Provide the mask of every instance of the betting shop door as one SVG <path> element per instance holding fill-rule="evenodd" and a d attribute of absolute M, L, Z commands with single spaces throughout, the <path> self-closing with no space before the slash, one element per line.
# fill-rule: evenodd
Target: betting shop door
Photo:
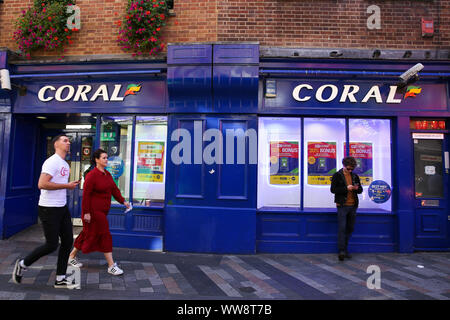
<path fill-rule="evenodd" d="M 51 142 L 53 137 L 62 133 L 69 137 L 71 144 L 70 153 L 68 153 L 65 160 L 66 160 L 70 167 L 70 172 L 69 181 L 81 180 L 79 187 L 72 190 L 67 190 L 67 204 L 72 216 L 74 226 L 75 225 L 81 225 L 81 205 L 84 183 L 84 178 L 83 174 L 90 166 L 90 158 L 91 158 L 94 139 L 94 133 L 86 132 L 81 133 L 77 132 L 67 132 L 51 130 L 44 133 L 46 141 L 46 154 L 42 162 L 53 154 L 54 150 Z"/>
<path fill-rule="evenodd" d="M 450 236 L 449 179 L 449 141 L 448 134 L 442 133 L 413 133 L 414 159 L 415 183 L 415 239 L 414 246 L 416 250 L 445 250 L 450 248 Z"/>
<path fill-rule="evenodd" d="M 65 134 L 71 139 L 71 152 L 65 157 L 70 167 L 70 174 L 69 181 L 73 181 L 80 180 L 79 187 L 72 190 L 68 190 L 67 194 L 68 196 L 68 204 L 72 217 L 74 225 L 82 226 L 81 217 L 81 206 L 84 184 L 84 174 L 89 168 L 91 164 L 90 159 L 91 159 L 94 137 L 92 133 L 76 133 L 70 132 Z"/>

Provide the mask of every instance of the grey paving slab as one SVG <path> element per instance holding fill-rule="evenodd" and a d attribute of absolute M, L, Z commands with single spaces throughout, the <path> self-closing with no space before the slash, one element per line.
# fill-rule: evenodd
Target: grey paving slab
<path fill-rule="evenodd" d="M 0 241 L 0 300 L 95 300 L 99 299 L 192 300 L 367 300 L 450 300 L 450 252 L 419 252 L 410 254 L 382 253 L 354 254 L 352 260 L 338 261 L 336 254 L 269 254 L 233 255 L 150 252 L 145 250 L 114 248 L 113 253 L 115 259 L 124 271 L 123 276 L 113 276 L 107 273 L 107 265 L 102 253 L 80 254 L 79 258 L 84 265 L 81 269 L 81 290 L 53 289 L 57 256 L 57 251 L 42 258 L 27 270 L 20 285 L 14 284 L 11 279 L 11 273 L 16 259 L 27 254 L 43 241 L 41 230 L 35 227 L 27 230 L 9 239 Z M 369 275 L 366 268 L 373 265 L 380 267 L 381 289 L 371 289 L 366 286 Z"/>

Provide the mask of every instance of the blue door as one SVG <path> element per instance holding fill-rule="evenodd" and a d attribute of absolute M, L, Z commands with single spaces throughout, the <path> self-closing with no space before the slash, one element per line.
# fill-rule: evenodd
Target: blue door
<path fill-rule="evenodd" d="M 414 153 L 415 189 L 415 241 L 414 245 L 416 250 L 450 250 L 450 222 L 449 193 L 449 149 L 448 136 L 442 132 L 437 134 L 424 134 L 413 137 Z"/>
<path fill-rule="evenodd" d="M 3 161 L 1 189 L 5 190 L 4 195 L 3 232 L 3 236 L 7 238 L 36 223 L 37 221 L 37 202 L 38 198 L 37 187 L 37 177 L 35 174 L 35 170 L 37 163 L 37 138 L 39 130 L 36 122 L 34 119 L 21 116 L 13 116 L 11 123 L 11 132 L 8 141 L 4 140 L 4 144 L 9 144 L 9 150 L 2 155 Z M 8 162 L 7 169 L 5 164 L 6 160 Z M 9 130 L 5 130 L 7 135 Z M 4 150 L 7 150 L 4 145 Z"/>
<path fill-rule="evenodd" d="M 94 133 L 75 133 L 71 132 L 67 134 L 71 141 L 71 152 L 66 156 L 66 160 L 69 164 L 70 168 L 70 176 L 69 181 L 73 181 L 80 180 L 80 184 L 79 187 L 72 190 L 67 190 L 69 209 L 71 213 L 74 225 L 82 226 L 81 217 L 81 206 L 84 184 L 84 175 L 91 165 L 90 160 L 93 151 Z"/>
<path fill-rule="evenodd" d="M 256 205 L 256 192 L 257 120 L 256 116 L 228 116 L 198 115 L 193 116 L 175 115 L 169 118 L 166 198 L 164 246 L 165 251 L 211 252 L 220 253 L 255 253 Z"/>
<path fill-rule="evenodd" d="M 4 208 L 5 204 L 6 182 L 7 170 L 8 169 L 7 162 L 7 157 L 5 157 L 8 153 L 7 143 L 9 139 L 9 135 L 6 129 L 8 120 L 6 116 L 0 115 L 0 239 L 3 239 L 4 232 L 3 231 Z"/>

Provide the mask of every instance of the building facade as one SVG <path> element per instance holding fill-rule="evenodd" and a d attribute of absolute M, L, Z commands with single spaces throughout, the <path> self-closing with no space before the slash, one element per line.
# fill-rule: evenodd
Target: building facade
<path fill-rule="evenodd" d="M 449 191 L 449 114 L 450 44 L 449 1 L 387 1 L 368 3 L 364 1 L 196 1 L 174 1 L 174 14 L 169 19 L 165 34 L 168 50 L 152 58 L 136 57 L 123 53 L 114 41 L 115 22 L 127 1 L 110 1 L 102 9 L 87 1 L 76 1 L 81 10 L 81 29 L 63 58 L 52 52 L 42 52 L 28 60 L 19 57 L 8 30 L 14 31 L 11 22 L 25 6 L 21 1 L 4 1 L 0 6 L 1 37 L 0 69 L 8 69 L 12 90 L 0 89 L 0 224 L 4 239 L 37 222 L 37 181 L 42 163 L 52 151 L 48 141 L 62 131 L 72 138 L 72 151 L 68 158 L 71 168 L 71 179 L 82 179 L 93 150 L 100 147 L 109 153 L 109 169 L 125 197 L 133 203 L 134 209 L 126 214 L 119 205 L 113 205 L 108 217 L 115 246 L 171 251 L 228 253 L 297 252 L 336 252 L 337 228 L 336 210 L 330 190 L 330 176 L 341 167 L 341 159 L 350 154 L 357 158 L 363 189 L 355 231 L 349 249 L 358 252 L 411 252 L 415 250 L 450 250 Z M 68 202 L 75 224 L 79 222 L 83 182 L 81 188 L 68 192 Z M 419 62 L 424 66 L 418 73 L 420 78 L 401 82 L 399 76 Z"/>

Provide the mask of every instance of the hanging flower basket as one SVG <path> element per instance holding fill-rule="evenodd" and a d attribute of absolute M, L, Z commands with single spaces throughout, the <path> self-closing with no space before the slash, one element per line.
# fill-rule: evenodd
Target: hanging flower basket
<path fill-rule="evenodd" d="M 22 15 L 16 22 L 17 29 L 14 33 L 13 38 L 17 43 L 22 54 L 29 58 L 32 52 L 38 50 L 43 49 L 44 51 L 63 50 L 64 44 L 71 44 L 72 32 L 77 30 L 67 28 L 67 20 L 70 15 L 67 11 L 67 6 L 76 4 L 74 0 L 34 0 L 34 6 L 26 10 L 22 11 Z"/>
<path fill-rule="evenodd" d="M 164 44 L 161 39 L 162 27 L 166 25 L 168 14 L 168 9 L 166 1 L 158 0 L 129 0 L 126 10 L 125 17 L 121 20 L 115 22 L 120 28 L 117 42 L 124 51 L 133 52 L 133 56 L 146 54 L 153 55 L 164 49 Z"/>

